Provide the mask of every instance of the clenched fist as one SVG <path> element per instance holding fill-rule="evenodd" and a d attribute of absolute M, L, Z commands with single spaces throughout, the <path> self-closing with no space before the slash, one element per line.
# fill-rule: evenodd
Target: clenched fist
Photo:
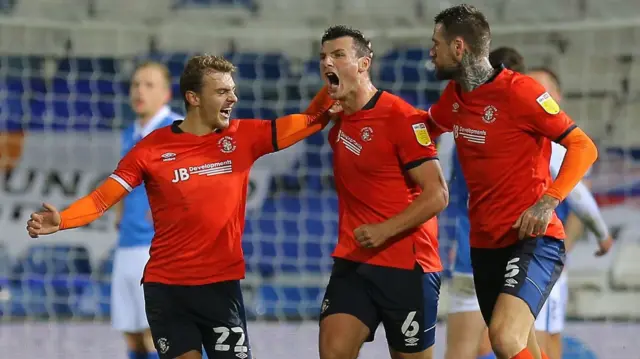
<path fill-rule="evenodd" d="M 360 244 L 362 246 L 366 248 L 375 248 L 383 245 L 390 236 L 389 236 L 388 232 L 383 224 L 366 224 L 362 225 L 354 230 L 354 235 L 356 239 Z"/>

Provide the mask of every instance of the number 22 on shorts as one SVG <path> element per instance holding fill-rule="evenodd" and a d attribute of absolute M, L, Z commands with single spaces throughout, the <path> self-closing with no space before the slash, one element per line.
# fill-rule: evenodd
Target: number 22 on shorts
<path fill-rule="evenodd" d="M 248 353 L 248 346 L 244 345 L 245 341 L 245 336 L 244 331 L 242 327 L 234 327 L 230 328 L 224 327 L 217 327 L 213 329 L 214 333 L 221 334 L 216 341 L 214 349 L 216 351 L 228 351 L 231 349 L 231 345 L 225 343 L 229 336 L 231 331 L 232 332 L 240 335 L 234 347 L 234 352 L 239 353 Z"/>

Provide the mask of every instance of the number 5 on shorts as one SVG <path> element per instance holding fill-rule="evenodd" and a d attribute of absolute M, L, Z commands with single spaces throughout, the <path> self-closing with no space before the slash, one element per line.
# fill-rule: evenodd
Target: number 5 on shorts
<path fill-rule="evenodd" d="M 504 276 L 505 278 L 505 286 L 510 287 L 514 287 L 519 283 L 514 277 L 518 275 L 520 271 L 519 267 L 517 264 L 520 260 L 519 256 L 514 258 L 510 259 L 507 263 L 505 271 L 506 271 Z"/>

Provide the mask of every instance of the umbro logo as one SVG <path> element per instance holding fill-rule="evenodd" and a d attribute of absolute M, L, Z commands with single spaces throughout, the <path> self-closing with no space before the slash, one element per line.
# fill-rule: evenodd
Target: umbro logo
<path fill-rule="evenodd" d="M 176 159 L 176 154 L 172 152 L 169 152 L 162 154 L 161 157 L 164 162 L 172 161 Z"/>

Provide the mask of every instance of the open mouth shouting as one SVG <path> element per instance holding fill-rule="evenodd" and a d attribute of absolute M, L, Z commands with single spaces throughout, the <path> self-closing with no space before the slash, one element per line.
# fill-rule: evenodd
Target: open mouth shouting
<path fill-rule="evenodd" d="M 223 108 L 220 111 L 220 115 L 226 120 L 228 121 L 230 118 L 230 117 L 232 110 L 232 106 L 227 107 Z"/>
<path fill-rule="evenodd" d="M 334 72 L 330 71 L 325 73 L 326 80 L 328 88 L 330 92 L 336 92 L 339 88 L 340 81 L 338 75 Z"/>

